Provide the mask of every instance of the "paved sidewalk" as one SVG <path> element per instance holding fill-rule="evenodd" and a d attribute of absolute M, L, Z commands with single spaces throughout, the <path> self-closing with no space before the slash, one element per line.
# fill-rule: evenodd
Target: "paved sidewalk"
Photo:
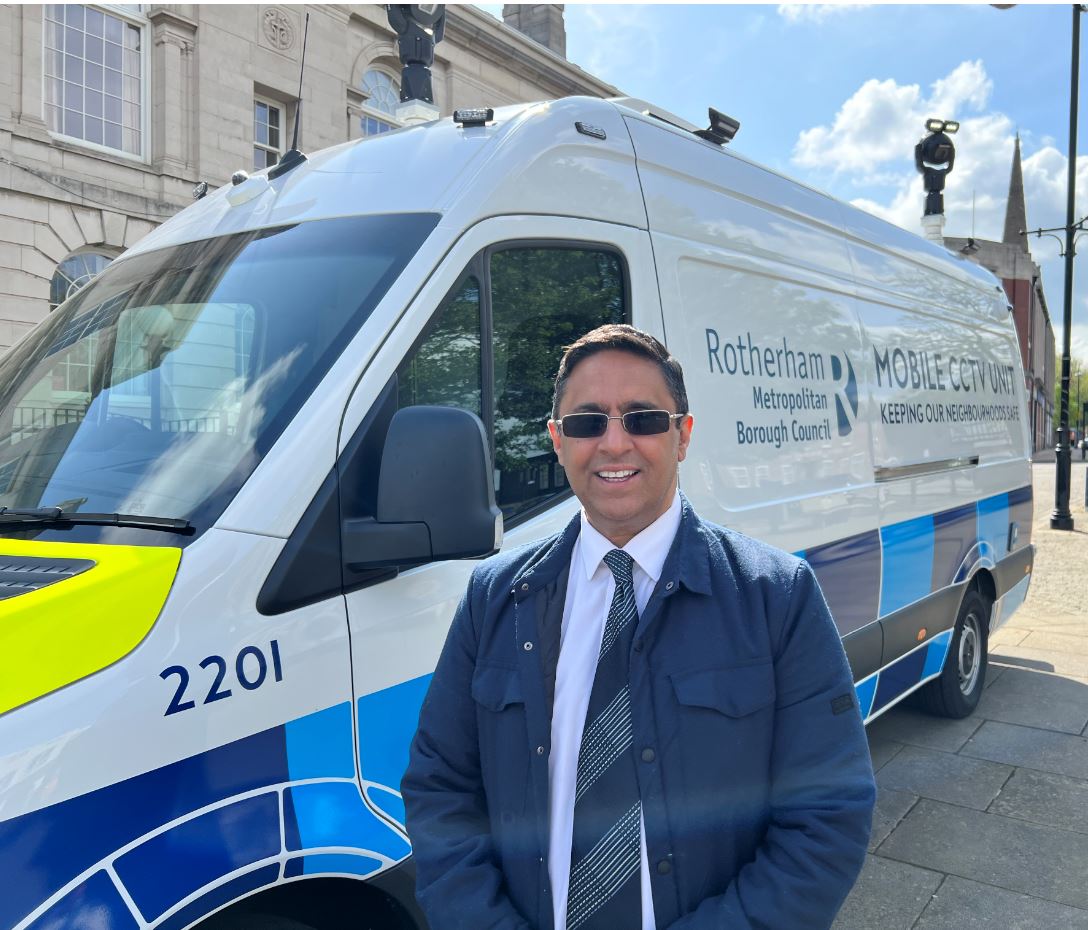
<path fill-rule="evenodd" d="M 1088 622 L 1088 513 L 1085 509 L 1085 468 L 1078 455 L 1073 462 L 1071 509 L 1077 527 L 1070 533 L 1048 529 L 1054 498 L 1054 463 L 1033 465 L 1035 570 L 1028 600 L 991 642 L 986 691 L 975 714 L 964 720 L 944 720 L 897 708 L 870 724 L 868 735 L 879 791 L 869 855 L 859 881 L 835 923 L 835 930 L 971 930 L 975 928 L 1088 930 Z"/>

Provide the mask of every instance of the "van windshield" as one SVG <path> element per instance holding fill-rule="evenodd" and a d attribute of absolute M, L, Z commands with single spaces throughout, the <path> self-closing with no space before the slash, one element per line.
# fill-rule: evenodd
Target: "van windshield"
<path fill-rule="evenodd" d="M 223 236 L 151 252 L 117 262 L 65 304 L 0 362 L 0 509 L 0 533 L 64 534 L 64 538 L 95 542 L 116 539 L 117 527 L 32 525 L 16 512 L 58 507 L 63 514 L 121 514 L 189 521 L 198 533 L 212 524 L 283 430 L 437 223 L 437 214 L 410 214 L 331 219 Z M 159 537 L 147 543 L 177 545 L 186 541 Z"/>

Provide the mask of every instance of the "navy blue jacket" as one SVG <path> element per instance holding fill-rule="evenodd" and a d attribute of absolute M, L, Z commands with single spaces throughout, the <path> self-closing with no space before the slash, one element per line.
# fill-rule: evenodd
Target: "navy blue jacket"
<path fill-rule="evenodd" d="M 657 927 L 679 929 L 828 928 L 859 873 L 866 850 L 876 792 L 866 739 L 841 641 L 808 563 L 766 545 L 699 519 L 685 499 L 679 531 L 635 633 L 630 669 L 634 737 Z M 421 712 L 402 787 L 417 870 L 417 895 L 433 930 L 551 930 L 554 922 L 547 864 L 550 720 L 569 562 L 580 524 L 576 517 L 559 536 L 493 557 L 476 568 L 453 622 Z"/>

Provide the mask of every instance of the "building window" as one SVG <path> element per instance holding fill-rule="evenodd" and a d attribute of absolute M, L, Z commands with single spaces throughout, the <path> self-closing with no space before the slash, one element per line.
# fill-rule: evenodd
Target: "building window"
<path fill-rule="evenodd" d="M 50 310 L 67 300 L 109 265 L 113 256 L 91 251 L 71 255 L 59 264 L 51 281 Z"/>
<path fill-rule="evenodd" d="M 275 166 L 283 153 L 282 145 L 283 131 L 283 107 L 257 98 L 254 102 L 254 164 L 256 171 Z"/>
<path fill-rule="evenodd" d="M 396 109 L 399 103 L 400 90 L 398 82 L 387 73 L 372 68 L 364 74 L 360 85 L 367 96 L 367 101 L 360 122 L 363 136 L 368 137 L 390 131 L 399 127 L 395 120 Z"/>
<path fill-rule="evenodd" d="M 48 5 L 44 7 L 44 63 L 45 119 L 52 133 L 139 157 L 144 154 L 144 88 L 143 27 L 113 13 L 87 6 L 73 5 Z"/>

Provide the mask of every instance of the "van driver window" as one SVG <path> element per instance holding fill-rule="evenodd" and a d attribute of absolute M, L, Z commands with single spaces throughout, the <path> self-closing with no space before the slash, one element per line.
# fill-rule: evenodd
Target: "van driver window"
<path fill-rule="evenodd" d="M 622 259 L 616 254 L 602 249 L 529 247 L 504 249 L 491 255 L 490 272 L 494 370 L 494 439 L 497 501 L 507 522 L 568 490 L 565 476 L 555 457 L 547 431 L 555 375 L 564 348 L 586 332 L 605 323 L 618 323 L 627 320 Z"/>
<path fill-rule="evenodd" d="M 476 276 L 469 275 L 447 300 L 433 320 L 423 340 L 398 370 L 398 407 L 422 405 L 454 406 L 482 416 L 480 286 Z"/>

